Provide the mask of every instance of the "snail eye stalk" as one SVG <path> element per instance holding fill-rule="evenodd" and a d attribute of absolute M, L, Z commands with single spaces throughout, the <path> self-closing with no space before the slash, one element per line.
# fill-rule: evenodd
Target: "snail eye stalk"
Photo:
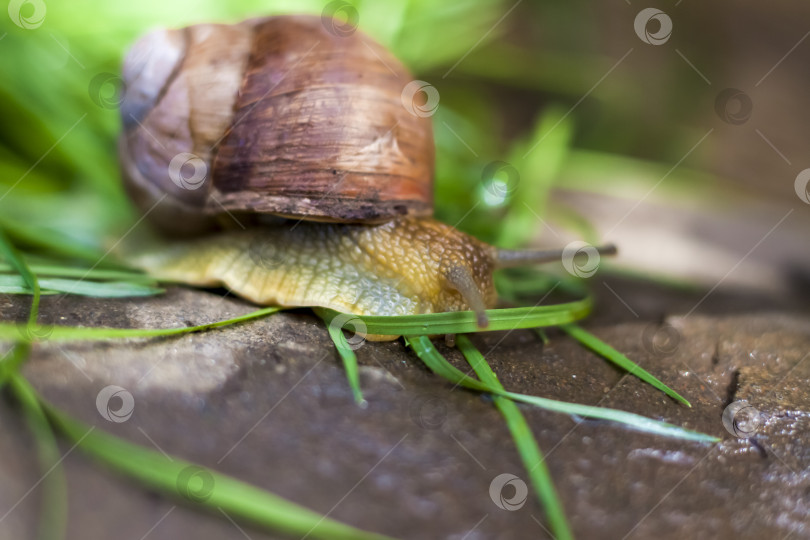
<path fill-rule="evenodd" d="M 468 268 L 458 265 L 454 265 L 445 272 L 445 278 L 450 286 L 461 294 L 471 310 L 475 311 L 477 319 L 477 326 L 482 329 L 488 327 L 489 322 L 485 311 L 486 307 L 483 297 L 473 277 Z"/>
<path fill-rule="evenodd" d="M 498 249 L 496 252 L 496 268 L 509 268 L 558 261 L 562 259 L 564 250 L 518 250 Z M 596 248 L 596 252 L 601 255 L 614 255 L 618 252 L 616 246 L 612 244 L 607 245 Z"/>

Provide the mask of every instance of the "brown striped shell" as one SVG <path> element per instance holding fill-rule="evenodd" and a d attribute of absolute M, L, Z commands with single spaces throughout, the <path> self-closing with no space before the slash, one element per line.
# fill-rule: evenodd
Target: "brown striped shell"
<path fill-rule="evenodd" d="M 281 16 L 248 20 L 234 25 L 203 24 L 175 30 L 157 30 L 141 38 L 130 51 L 124 63 L 125 98 L 121 108 L 124 132 L 118 144 L 125 184 L 136 203 L 164 230 L 180 234 L 207 228 L 223 213 L 255 213 L 333 222 L 381 222 L 405 215 L 422 216 L 431 215 L 434 148 L 430 118 L 416 116 L 402 106 L 402 90 L 412 79 L 405 67 L 380 45 L 359 31 L 349 36 L 332 35 L 315 16 Z"/>

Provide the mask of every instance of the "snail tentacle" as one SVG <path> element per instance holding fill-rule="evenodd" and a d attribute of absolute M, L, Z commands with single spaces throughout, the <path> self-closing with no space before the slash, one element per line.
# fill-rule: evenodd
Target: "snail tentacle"
<path fill-rule="evenodd" d="M 447 281 L 448 285 L 460 293 L 469 307 L 476 313 L 478 327 L 482 329 L 488 327 L 488 318 L 486 314 L 486 304 L 478 285 L 467 267 L 459 264 L 454 264 L 444 271 L 444 276 Z"/>
<path fill-rule="evenodd" d="M 496 252 L 495 260 L 496 268 L 510 268 L 556 261 L 562 260 L 565 250 L 518 250 L 502 249 L 498 248 Z M 614 255 L 618 252 L 616 246 L 612 244 L 594 248 L 599 255 Z"/>

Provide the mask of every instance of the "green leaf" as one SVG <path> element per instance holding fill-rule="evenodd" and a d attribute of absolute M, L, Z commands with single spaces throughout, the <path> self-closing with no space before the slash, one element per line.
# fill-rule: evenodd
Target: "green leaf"
<path fill-rule="evenodd" d="M 196 326 L 175 328 L 157 329 L 128 329 L 101 327 L 80 327 L 35 325 L 29 328 L 29 332 L 40 340 L 63 341 L 83 340 L 88 341 L 104 341 L 114 339 L 160 337 L 179 335 L 194 332 L 198 332 L 256 319 L 283 310 L 279 307 L 267 307 L 234 318 Z M 15 340 L 19 338 L 20 329 L 16 324 L 0 323 L 0 340 L 5 339 Z"/>
<path fill-rule="evenodd" d="M 367 403 L 363 396 L 360 386 L 358 362 L 354 351 L 348 342 L 343 332 L 344 325 L 340 325 L 327 323 L 329 333 L 342 359 L 347 378 L 353 394 L 355 402 L 363 408 L 367 407 Z M 345 323 L 349 323 L 357 318 L 350 319 Z M 355 326 L 355 336 L 359 330 Z"/>
<path fill-rule="evenodd" d="M 565 402 L 501 390 L 494 388 L 468 376 L 449 363 L 435 348 L 428 337 L 424 336 L 405 337 L 408 344 L 429 369 L 453 383 L 473 390 L 502 396 L 550 411 L 576 416 L 611 421 L 641 432 L 673 438 L 713 443 L 721 440 L 716 437 L 624 411 L 619 410 Z"/>
<path fill-rule="evenodd" d="M 7 238 L 0 227 L 0 254 L 20 275 L 25 285 L 30 289 L 33 296 L 29 313 L 28 322 L 29 326 L 35 325 L 38 318 L 38 312 L 40 297 L 40 287 L 37 278 L 30 270 L 21 256 Z"/>
<path fill-rule="evenodd" d="M 583 345 L 602 357 L 615 364 L 627 371 L 632 375 L 660 390 L 669 396 L 690 408 L 691 406 L 690 402 L 658 379 L 621 353 L 594 335 L 575 324 L 560 325 L 560 328 Z"/>
<path fill-rule="evenodd" d="M 387 335 L 436 335 L 452 333 L 468 333 L 484 331 L 511 330 L 544 326 L 555 326 L 581 319 L 588 315 L 592 308 L 592 299 L 590 297 L 578 301 L 552 305 L 488 310 L 489 326 L 483 330 L 477 326 L 475 313 L 470 311 L 452 312 L 402 316 L 369 316 L 344 314 L 327 308 L 313 308 L 327 322 L 338 316 L 356 317 L 364 323 L 368 334 Z"/>
<path fill-rule="evenodd" d="M 144 273 L 124 270 L 116 270 L 93 268 L 86 268 L 61 264 L 57 262 L 51 262 L 39 264 L 33 263 L 28 258 L 28 268 L 38 276 L 57 277 L 72 277 L 93 280 L 104 280 L 134 282 L 140 282 L 150 284 L 155 282 L 154 278 Z M 0 263 L 0 274 L 14 269 L 10 264 L 4 264 Z"/>
<path fill-rule="evenodd" d="M 11 391 L 21 405 L 22 411 L 37 444 L 37 456 L 41 473 L 41 512 L 38 522 L 38 538 L 42 540 L 57 540 L 64 537 L 68 511 L 66 478 L 61 463 L 62 457 L 50 424 L 33 390 L 19 373 L 12 373 L 9 379 Z M 21 349 L 20 355 L 26 358 L 31 345 L 22 342 L 15 347 Z"/>
<path fill-rule="evenodd" d="M 524 465 L 543 505 L 553 533 L 555 537 L 562 540 L 573 539 L 572 533 L 543 455 L 523 415 L 512 400 L 501 396 L 494 396 L 494 403 L 506 421 Z M 465 335 L 459 335 L 456 342 L 463 355 L 484 384 L 503 392 L 504 389 L 482 355 L 474 346 Z"/>
<path fill-rule="evenodd" d="M 18 372 L 20 366 L 27 360 L 30 350 L 30 342 L 25 340 L 21 340 L 8 350 L 0 360 L 0 389 L 9 381 L 12 376 Z"/>
<path fill-rule="evenodd" d="M 92 297 L 111 298 L 149 296 L 163 293 L 164 289 L 144 284 L 121 281 L 115 281 L 99 282 L 81 279 L 41 278 L 38 281 L 40 287 L 51 293 L 55 292 Z M 0 274 L 0 292 L 8 294 L 32 294 L 32 290 L 27 285 L 21 276 L 16 276 Z"/>
<path fill-rule="evenodd" d="M 77 258 L 94 263 L 104 254 L 97 250 L 79 243 L 64 235 L 40 225 L 24 223 L 20 220 L 5 219 L 0 216 L 0 227 L 4 228 L 15 240 L 61 255 L 72 258 Z M 66 199 L 66 204 L 70 204 L 69 199 Z"/>
<path fill-rule="evenodd" d="M 45 412 L 55 428 L 85 452 L 121 473 L 165 494 L 187 500 L 189 504 L 210 510 L 220 510 L 233 518 L 248 520 L 270 530 L 325 539 L 368 540 L 382 540 L 389 537 L 364 531 L 335 521 L 264 490 L 228 476 L 177 458 L 169 458 L 159 453 L 128 442 L 70 418 L 40 399 L 33 388 L 21 376 L 15 376 L 14 381 L 30 400 L 32 395 Z M 193 487 L 188 483 L 193 479 L 200 480 L 203 486 Z"/>

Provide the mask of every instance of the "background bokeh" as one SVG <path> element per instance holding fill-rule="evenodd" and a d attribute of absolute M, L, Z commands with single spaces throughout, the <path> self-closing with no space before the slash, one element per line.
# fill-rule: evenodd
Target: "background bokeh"
<path fill-rule="evenodd" d="M 177 26 L 206 21 L 232 22 L 255 15 L 333 10 L 338 18 L 356 14 L 360 28 L 391 48 L 419 78 L 436 87 L 441 101 L 433 116 L 437 147 L 436 213 L 440 219 L 503 246 L 534 244 L 559 245 L 574 238 L 617 242 L 623 250 L 613 269 L 766 289 L 784 294 L 805 278 L 810 256 L 802 247 L 810 209 L 797 192 L 796 176 L 810 164 L 804 155 L 810 129 L 806 96 L 810 42 L 805 24 L 810 7 L 801 4 L 766 6 L 753 2 L 679 3 L 483 1 L 455 0 L 439 4 L 425 0 L 341 3 L 318 1 L 101 2 L 97 1 L 12 0 L 0 24 L 0 223 L 23 245 L 92 259 L 130 228 L 137 217 L 121 191 L 114 147 L 120 124 L 117 108 L 126 91 L 118 77 L 123 53 L 136 37 L 154 26 Z M 638 24 L 643 8 L 658 7 L 673 28 L 669 34 L 658 16 Z"/>

